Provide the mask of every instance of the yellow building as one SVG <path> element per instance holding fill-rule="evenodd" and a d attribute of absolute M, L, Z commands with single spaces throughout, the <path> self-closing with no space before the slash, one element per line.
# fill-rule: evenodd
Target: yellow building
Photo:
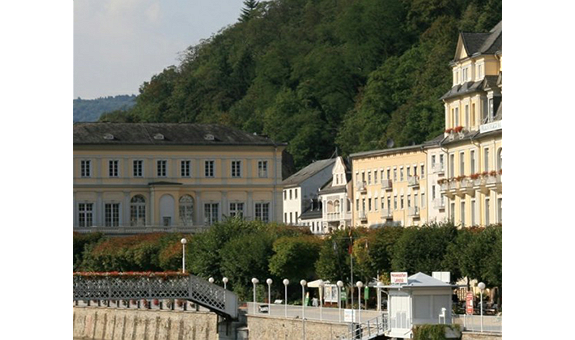
<path fill-rule="evenodd" d="M 276 143 L 267 138 L 242 132 L 225 126 L 204 124 L 106 123 L 74 123 L 74 173 L 73 190 L 75 231 L 99 231 L 122 234 L 156 231 L 170 231 L 193 232 L 209 226 L 227 216 L 241 215 L 245 218 L 282 222 L 282 153 L 285 143 Z"/>
<path fill-rule="evenodd" d="M 353 200 L 353 226 L 401 225 L 406 226 L 427 223 L 428 205 L 426 194 L 427 188 L 427 175 L 426 155 L 423 144 L 406 147 L 357 153 L 350 155 L 352 166 Z"/>
<path fill-rule="evenodd" d="M 502 222 L 502 22 L 487 33 L 460 33 L 455 56 L 451 64 L 453 71 L 453 87 L 441 98 L 445 104 L 445 133 L 437 138 L 414 146 L 357 153 L 351 155 L 353 179 L 353 226 L 399 225 L 408 226 L 449 220 L 460 226 L 487 225 Z"/>
<path fill-rule="evenodd" d="M 446 161 L 445 177 L 437 181 L 442 193 L 448 200 L 446 206 L 448 219 L 461 226 L 486 225 L 502 222 L 502 45 L 502 22 L 487 33 L 460 33 L 454 60 L 450 64 L 453 70 L 453 87 L 442 98 L 445 105 L 445 138 L 440 144 Z"/>

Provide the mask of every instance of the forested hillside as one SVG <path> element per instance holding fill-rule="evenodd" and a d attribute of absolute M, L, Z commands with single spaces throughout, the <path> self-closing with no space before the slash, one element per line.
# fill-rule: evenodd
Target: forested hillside
<path fill-rule="evenodd" d="M 135 95 L 120 95 L 112 97 L 103 97 L 95 99 L 86 100 L 79 98 L 73 100 L 73 122 L 94 122 L 98 120 L 102 114 L 117 111 L 124 111 L 129 109 L 135 105 Z"/>
<path fill-rule="evenodd" d="M 330 157 L 337 146 L 341 154 L 383 148 L 390 137 L 398 147 L 431 139 L 443 131 L 443 107 L 439 97 L 450 88 L 452 78 L 449 63 L 454 57 L 458 31 L 487 32 L 501 20 L 502 0 L 277 0 L 266 2 L 245 1 L 246 6 L 238 22 L 199 44 L 189 48 L 180 65 L 167 68 L 142 85 L 133 110 L 106 115 L 100 120 L 115 121 L 171 122 L 216 122 L 234 126 L 246 131 L 269 135 L 272 139 L 289 142 L 288 151 L 293 155 L 296 166 L 301 168 L 313 160 Z"/>

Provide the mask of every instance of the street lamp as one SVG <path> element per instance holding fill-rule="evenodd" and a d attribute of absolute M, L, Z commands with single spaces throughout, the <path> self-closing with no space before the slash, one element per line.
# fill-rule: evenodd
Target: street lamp
<path fill-rule="evenodd" d="M 323 281 L 323 280 L 320 279 L 319 282 L 319 298 L 320 316 L 320 322 L 322 319 L 322 305 L 323 291 L 325 284 Z"/>
<path fill-rule="evenodd" d="M 289 284 L 289 280 L 284 278 L 283 283 L 285 287 L 285 300 L 284 302 L 285 316 L 287 319 L 287 287 Z"/>
<path fill-rule="evenodd" d="M 266 282 L 268 286 L 268 315 L 271 315 L 271 285 L 273 282 L 271 278 L 268 278 L 266 281 Z"/>
<path fill-rule="evenodd" d="M 224 289 L 228 289 L 226 287 L 228 280 L 228 278 L 227 277 L 223 277 L 222 281 L 224 285 Z"/>
<path fill-rule="evenodd" d="M 363 287 L 363 283 L 361 281 L 357 281 L 356 284 L 356 285 L 358 288 L 358 307 L 359 311 L 358 318 L 358 323 L 361 324 L 361 298 L 360 296 L 361 292 L 361 288 Z"/>
<path fill-rule="evenodd" d="M 306 280 L 301 279 L 300 284 L 302 287 L 302 320 L 304 319 L 305 315 L 305 287 L 307 283 Z"/>
<path fill-rule="evenodd" d="M 208 279 L 209 283 L 212 283 L 212 285 L 214 281 L 213 277 L 211 277 Z"/>
<path fill-rule="evenodd" d="M 338 314 L 339 318 L 339 322 L 341 322 L 341 289 L 343 286 L 344 285 L 342 281 L 340 280 L 336 283 L 338 287 L 338 307 L 339 309 Z"/>
<path fill-rule="evenodd" d="M 186 238 L 182 238 L 181 241 L 183 251 L 182 260 L 182 273 L 185 273 L 185 246 L 187 242 Z"/>
<path fill-rule="evenodd" d="M 483 290 L 485 289 L 485 285 L 482 281 L 478 285 L 479 290 L 480 288 L 480 312 L 481 328 L 481 332 L 483 332 L 483 305 L 482 300 L 483 302 L 482 294 L 483 296 Z"/>
<path fill-rule="evenodd" d="M 253 283 L 253 302 L 254 308 L 253 313 L 256 314 L 256 286 L 259 281 L 257 278 L 252 278 L 251 282 Z"/>

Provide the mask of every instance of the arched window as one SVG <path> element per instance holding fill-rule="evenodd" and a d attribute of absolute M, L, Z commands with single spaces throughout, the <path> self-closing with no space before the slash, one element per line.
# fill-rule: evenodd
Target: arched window
<path fill-rule="evenodd" d="M 339 213 L 340 211 L 340 204 L 339 200 L 335 200 L 337 201 L 334 201 L 334 212 Z"/>
<path fill-rule="evenodd" d="M 179 214 L 181 223 L 185 226 L 189 226 L 193 225 L 193 214 L 194 202 L 192 197 L 188 195 L 183 195 L 179 200 Z"/>
<path fill-rule="evenodd" d="M 136 195 L 131 199 L 130 206 L 131 211 L 130 216 L 130 226 L 145 226 L 146 222 L 146 204 L 144 196 L 140 195 Z"/>
<path fill-rule="evenodd" d="M 502 148 L 499 148 L 497 154 L 497 170 L 501 170 L 502 168 Z"/>

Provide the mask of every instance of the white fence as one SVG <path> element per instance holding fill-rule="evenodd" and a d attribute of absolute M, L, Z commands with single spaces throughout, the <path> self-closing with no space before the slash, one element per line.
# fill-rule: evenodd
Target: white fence
<path fill-rule="evenodd" d="M 330 307 L 322 307 L 306 306 L 304 311 L 301 306 L 278 304 L 273 303 L 269 305 L 266 303 L 259 303 L 247 302 L 247 309 L 248 315 L 257 315 L 284 318 L 304 318 L 308 320 L 317 320 L 331 322 L 345 322 L 345 312 L 344 308 Z M 362 322 L 381 316 L 382 313 L 374 310 L 362 310 L 359 312 L 356 308 L 355 313 L 356 323 L 360 318 Z"/>
<path fill-rule="evenodd" d="M 481 315 L 453 315 L 453 323 L 461 325 L 463 331 L 469 331 L 478 332 L 495 333 L 502 333 L 502 316 Z"/>

